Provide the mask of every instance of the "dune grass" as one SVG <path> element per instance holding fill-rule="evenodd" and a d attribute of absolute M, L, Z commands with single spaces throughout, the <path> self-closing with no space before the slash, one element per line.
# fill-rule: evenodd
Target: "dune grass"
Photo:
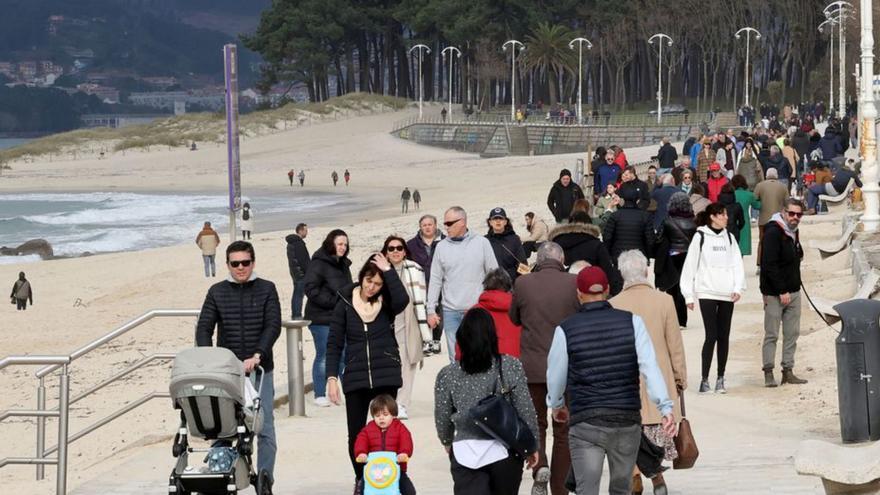
<path fill-rule="evenodd" d="M 83 129 L 48 136 L 0 152 L 0 164 L 43 156 L 61 155 L 74 157 L 78 154 L 93 154 L 112 151 L 118 152 L 135 149 L 148 149 L 154 146 L 167 146 L 172 147 L 187 146 L 192 142 L 225 142 L 225 116 L 223 112 L 206 112 L 175 116 L 145 124 L 116 129 L 103 128 Z M 288 122 L 293 126 L 308 120 L 319 120 L 352 114 L 399 110 L 407 106 L 407 101 L 400 98 L 362 93 L 353 93 L 318 103 L 289 103 L 275 109 L 257 111 L 242 115 L 239 122 L 241 134 L 250 136 L 270 133 L 287 127 Z"/>

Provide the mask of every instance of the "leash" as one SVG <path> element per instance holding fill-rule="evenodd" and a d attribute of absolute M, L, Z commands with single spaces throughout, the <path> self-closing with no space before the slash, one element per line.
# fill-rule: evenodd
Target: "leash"
<path fill-rule="evenodd" d="M 828 327 L 829 328 L 839 334 L 841 332 L 833 327 L 831 323 L 826 319 L 824 314 L 819 310 L 813 302 L 808 293 L 802 281 L 801 285 L 801 289 L 813 310 Z"/>

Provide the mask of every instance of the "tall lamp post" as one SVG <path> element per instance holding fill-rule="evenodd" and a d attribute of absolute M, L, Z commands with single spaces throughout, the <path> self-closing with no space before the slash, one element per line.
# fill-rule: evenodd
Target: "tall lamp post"
<path fill-rule="evenodd" d="M 750 93 L 749 82 L 751 79 L 749 69 L 750 45 L 750 37 L 753 32 L 757 40 L 761 38 L 761 33 L 753 27 L 743 27 L 735 33 L 735 39 L 741 39 L 741 33 L 745 32 L 746 40 L 745 74 L 744 91 L 744 102 L 745 107 L 749 107 L 749 101 Z"/>
<path fill-rule="evenodd" d="M 662 118 L 662 48 L 664 39 L 668 40 L 667 45 L 672 47 L 673 41 L 671 37 L 662 33 L 657 33 L 648 39 L 649 44 L 653 44 L 655 39 L 659 39 L 658 71 L 657 108 L 657 122 L 660 123 Z"/>
<path fill-rule="evenodd" d="M 423 94 L 424 90 L 422 66 L 422 55 L 423 51 L 429 55 L 431 52 L 430 48 L 423 44 L 417 44 L 409 50 L 410 55 L 414 50 L 418 50 L 419 96 L 419 119 L 423 119 Z"/>
<path fill-rule="evenodd" d="M 861 18 L 861 100 L 859 104 L 862 119 L 860 125 L 859 135 L 863 151 L 862 162 L 863 179 L 864 185 L 863 190 L 865 209 L 861 219 L 866 232 L 875 232 L 880 224 L 880 186 L 878 186 L 878 169 L 877 158 L 876 127 L 877 109 L 875 103 L 873 88 L 874 57 L 873 48 L 874 43 L 872 9 L 872 0 L 860 0 Z"/>
<path fill-rule="evenodd" d="M 449 61 L 449 86 L 448 84 L 449 102 L 448 115 L 450 122 L 452 117 L 453 81 L 453 54 L 457 55 L 457 58 L 461 59 L 461 51 L 456 47 L 452 46 L 448 46 L 441 51 L 441 55 L 446 55 Z"/>
<path fill-rule="evenodd" d="M 836 12 L 839 29 L 839 77 L 838 100 L 838 110 L 839 116 L 845 115 L 846 109 L 846 90 L 845 71 L 846 57 L 845 26 L 847 17 L 852 13 L 853 6 L 850 3 L 843 0 L 838 0 L 828 5 L 823 12 L 829 20 Z"/>
<path fill-rule="evenodd" d="M 579 59 L 578 82 L 578 123 L 583 124 L 582 107 L 582 87 L 583 63 L 582 65 L 583 47 L 585 43 L 588 49 L 591 49 L 593 45 L 588 39 L 582 37 L 578 37 L 569 42 L 570 49 L 574 49 L 574 44 L 578 43 Z"/>
<path fill-rule="evenodd" d="M 833 96 L 833 83 L 834 85 L 833 77 L 834 55 L 834 25 L 838 20 L 833 18 L 831 19 L 827 19 L 818 26 L 819 32 L 823 32 L 823 28 L 827 25 L 828 26 L 830 51 L 829 56 L 829 93 L 828 112 L 830 114 L 834 107 Z"/>
<path fill-rule="evenodd" d="M 511 46 L 511 121 L 515 121 L 515 95 L 516 61 L 516 53 L 525 49 L 525 46 L 519 41 L 513 39 L 505 42 L 502 46 L 502 51 L 507 51 L 508 46 Z"/>

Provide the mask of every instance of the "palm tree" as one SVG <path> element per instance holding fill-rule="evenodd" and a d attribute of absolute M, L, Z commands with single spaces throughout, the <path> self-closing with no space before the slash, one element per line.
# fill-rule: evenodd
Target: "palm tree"
<path fill-rule="evenodd" d="M 522 62 L 527 70 L 537 70 L 540 79 L 547 81 L 551 105 L 556 105 L 559 99 L 558 94 L 558 79 L 564 72 L 575 73 L 578 64 L 577 52 L 569 48 L 569 43 L 574 37 L 569 29 L 565 26 L 540 23 L 526 38 L 527 49 L 523 53 Z"/>

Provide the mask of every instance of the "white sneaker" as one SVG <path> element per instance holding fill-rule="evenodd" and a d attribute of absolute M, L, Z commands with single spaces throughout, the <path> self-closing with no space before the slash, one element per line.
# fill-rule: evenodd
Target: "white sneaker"
<path fill-rule="evenodd" d="M 406 420 L 410 418 L 408 418 L 408 413 L 406 407 L 402 405 L 398 405 L 398 419 L 402 420 Z"/>
<path fill-rule="evenodd" d="M 327 397 L 316 397 L 314 401 L 314 404 L 319 407 L 326 408 L 331 406 L 331 403 Z"/>

